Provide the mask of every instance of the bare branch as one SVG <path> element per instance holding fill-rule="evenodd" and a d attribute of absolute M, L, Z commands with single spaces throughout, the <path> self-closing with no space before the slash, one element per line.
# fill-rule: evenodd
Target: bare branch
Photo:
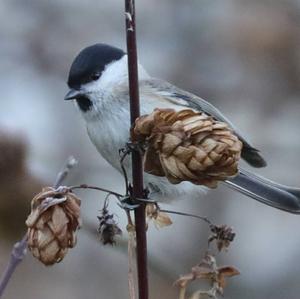
<path fill-rule="evenodd" d="M 65 165 L 62 170 L 61 170 L 57 176 L 56 180 L 53 186 L 55 187 L 53 188 L 58 188 L 60 186 L 67 176 L 72 168 L 78 164 L 78 161 L 72 156 L 70 156 L 67 160 Z"/>
<path fill-rule="evenodd" d="M 159 211 L 172 214 L 176 214 L 177 215 L 190 217 L 199 219 L 205 222 L 209 225 L 213 225 L 211 221 L 206 217 L 193 214 L 181 212 L 170 210 L 160 209 L 159 207 Z"/>
<path fill-rule="evenodd" d="M 1 278 L 0 283 L 0 298 L 1 298 L 10 279 L 16 268 L 23 259 L 26 254 L 27 240 L 27 235 L 25 235 L 22 239 L 22 240 L 14 244 L 13 249 L 12 249 L 10 258 L 7 266 Z"/>
<path fill-rule="evenodd" d="M 139 91 L 138 80 L 138 65 L 136 41 L 135 6 L 134 0 L 125 0 L 126 31 L 127 42 L 128 64 L 129 85 L 130 107 L 131 125 L 134 125 L 135 121 L 140 115 Z M 136 229 L 137 251 L 138 284 L 139 299 L 148 299 L 148 280 L 147 257 L 146 221 L 145 212 L 145 204 L 140 204 L 140 206 L 135 209 L 135 223 Z M 139 151 L 132 151 L 132 182 L 133 184 L 131 192 L 132 198 L 144 198 L 143 185 L 143 167 L 142 156 Z"/>
<path fill-rule="evenodd" d="M 83 184 L 79 185 L 68 187 L 69 190 L 80 189 L 89 189 L 101 191 L 107 193 L 108 193 L 115 196 L 119 198 L 123 197 L 123 195 L 118 193 L 111 190 L 100 187 L 92 186 L 86 184 Z"/>
<path fill-rule="evenodd" d="M 135 10 L 135 5 L 134 0 L 125 0 L 126 31 L 127 42 L 128 64 L 129 89 L 130 101 L 130 113 L 131 125 L 135 124 L 135 121 L 140 115 L 139 87 L 138 80 L 138 65 L 136 41 Z M 135 216 L 136 237 L 137 243 L 137 258 L 139 299 L 148 299 L 148 280 L 147 257 L 146 219 L 145 212 L 145 204 L 141 204 L 134 212 Z M 144 198 L 143 185 L 143 168 L 142 155 L 137 151 L 133 151 L 132 154 L 132 193 L 131 191 L 132 198 Z"/>

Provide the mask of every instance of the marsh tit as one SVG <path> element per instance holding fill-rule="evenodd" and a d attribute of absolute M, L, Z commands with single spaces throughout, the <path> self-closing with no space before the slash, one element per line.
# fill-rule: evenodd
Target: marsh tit
<path fill-rule="evenodd" d="M 86 124 L 88 135 L 100 154 L 115 168 L 121 172 L 119 160 L 119 149 L 123 148 L 129 138 L 130 119 L 129 104 L 127 57 L 126 53 L 120 49 L 104 44 L 95 44 L 84 49 L 80 52 L 71 65 L 68 80 L 69 91 L 64 100 L 75 100 Z M 226 122 L 233 130 L 243 144 L 242 157 L 248 164 L 254 167 L 263 167 L 267 165 L 258 150 L 254 148 L 232 123 L 214 106 L 201 98 L 178 88 L 170 83 L 151 77 L 141 65 L 138 65 L 141 114 L 149 114 L 156 108 L 171 108 L 177 111 L 188 108 L 197 111 L 202 111 L 220 121 Z M 300 189 L 281 185 L 239 168 L 239 175 L 224 182 L 227 186 L 263 203 L 291 213 L 300 213 Z M 157 177 L 145 172 L 144 183 L 155 195 L 168 196 L 201 191 L 201 187 L 193 185 L 188 182 L 183 182 L 177 185 L 171 185 L 165 177 Z M 131 176 L 130 162 L 126 160 L 125 167 Z"/>

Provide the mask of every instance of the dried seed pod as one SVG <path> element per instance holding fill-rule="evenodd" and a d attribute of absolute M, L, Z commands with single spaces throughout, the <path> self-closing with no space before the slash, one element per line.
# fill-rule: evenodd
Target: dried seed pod
<path fill-rule="evenodd" d="M 64 257 L 67 254 L 68 248 L 73 248 L 76 243 L 76 232 L 80 225 L 80 199 L 73 193 L 66 188 L 63 188 L 56 190 L 50 187 L 46 187 L 37 195 L 33 199 L 31 203 L 31 213 L 26 220 L 26 224 L 28 228 L 27 234 L 28 240 L 28 247 L 32 254 L 44 264 L 49 265 L 60 262 Z"/>
<path fill-rule="evenodd" d="M 171 183 L 177 184 L 183 181 L 189 181 L 195 184 L 200 184 L 211 188 L 215 188 L 218 182 L 234 176 L 238 173 L 238 162 L 240 158 L 242 147 L 242 143 L 237 137 L 226 123 L 217 121 L 213 117 L 200 112 L 195 112 L 190 109 L 182 110 L 178 112 L 172 109 L 156 109 L 149 115 L 143 116 L 137 119 L 133 131 L 136 140 L 147 141 L 148 146 L 145 153 L 144 160 L 144 170 L 151 174 L 159 176 L 166 176 Z"/>
<path fill-rule="evenodd" d="M 216 240 L 216 244 L 219 251 L 222 251 L 223 249 L 227 250 L 231 242 L 233 242 L 234 239 L 236 234 L 235 233 L 233 230 L 233 228 L 226 225 L 221 225 L 219 226 L 215 225 L 211 225 L 210 230 L 211 228 L 212 235 L 209 237 L 208 242 L 210 243 L 215 240 Z"/>
<path fill-rule="evenodd" d="M 108 244 L 113 245 L 116 243 L 115 239 L 116 235 L 122 235 L 122 231 L 118 226 L 115 220 L 114 221 L 114 216 L 113 214 L 109 214 L 109 212 L 105 206 L 101 211 L 101 215 L 97 217 L 99 221 L 99 225 L 98 232 L 100 235 L 101 241 L 104 245 Z"/>

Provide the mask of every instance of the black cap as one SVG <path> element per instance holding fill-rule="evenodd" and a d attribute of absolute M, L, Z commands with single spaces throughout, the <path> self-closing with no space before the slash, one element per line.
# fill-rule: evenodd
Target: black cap
<path fill-rule="evenodd" d="M 101 76 L 101 74 L 105 68 L 106 65 L 114 61 L 118 60 L 124 56 L 125 52 L 120 49 L 104 44 L 99 43 L 91 46 L 87 47 L 80 52 L 74 60 L 71 66 L 68 79 L 68 86 L 74 89 L 78 89 L 83 84 L 95 80 L 95 76 Z"/>

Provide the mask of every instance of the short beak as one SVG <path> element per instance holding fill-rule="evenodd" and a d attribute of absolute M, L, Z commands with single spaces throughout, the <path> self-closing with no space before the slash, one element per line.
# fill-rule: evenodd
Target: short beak
<path fill-rule="evenodd" d="M 82 91 L 80 90 L 71 89 L 66 95 L 64 98 L 64 100 L 73 100 L 83 95 Z"/>

